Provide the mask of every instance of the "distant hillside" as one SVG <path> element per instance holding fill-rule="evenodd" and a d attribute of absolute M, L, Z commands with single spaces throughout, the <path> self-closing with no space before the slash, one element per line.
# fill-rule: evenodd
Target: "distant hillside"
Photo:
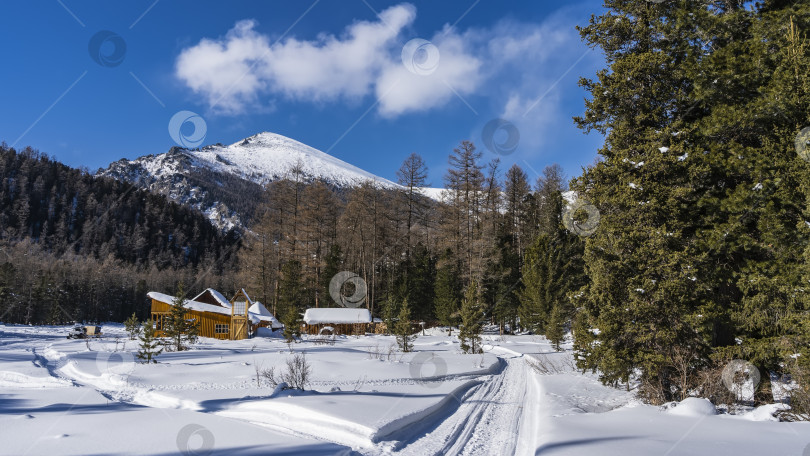
<path fill-rule="evenodd" d="M 222 257 L 237 241 L 235 234 L 223 234 L 198 212 L 178 204 L 163 196 L 144 191 L 129 184 L 105 177 L 96 177 L 53 160 L 44 154 L 28 149 L 18 152 L 2 144 L 0 149 L 0 240 L 7 244 L 30 239 L 48 252 L 58 256 L 69 252 L 101 259 L 113 258 L 133 265 L 163 268 L 174 268 L 196 265 L 203 261 Z"/>

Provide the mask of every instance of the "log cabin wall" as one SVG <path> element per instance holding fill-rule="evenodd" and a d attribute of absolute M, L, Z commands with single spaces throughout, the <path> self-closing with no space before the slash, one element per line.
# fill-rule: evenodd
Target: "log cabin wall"
<path fill-rule="evenodd" d="M 185 319 L 195 319 L 199 324 L 199 336 L 228 340 L 230 337 L 231 316 L 229 315 L 206 312 L 202 312 L 194 310 L 187 310 L 185 314 Z M 165 335 L 162 330 L 164 317 L 170 313 L 171 304 L 165 303 L 152 299 L 151 312 L 153 321 L 156 322 L 157 333 L 158 337 L 164 337 Z M 217 325 L 220 325 L 219 329 L 225 332 L 217 332 Z"/>

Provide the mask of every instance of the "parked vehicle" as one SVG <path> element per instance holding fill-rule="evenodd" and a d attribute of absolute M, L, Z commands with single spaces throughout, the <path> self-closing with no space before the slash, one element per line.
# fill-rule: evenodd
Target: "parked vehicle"
<path fill-rule="evenodd" d="M 98 338 L 102 336 L 101 326 L 97 325 L 91 325 L 87 326 L 80 324 L 75 324 L 71 329 L 66 337 L 69 339 L 83 339 L 92 337 L 94 338 Z"/>

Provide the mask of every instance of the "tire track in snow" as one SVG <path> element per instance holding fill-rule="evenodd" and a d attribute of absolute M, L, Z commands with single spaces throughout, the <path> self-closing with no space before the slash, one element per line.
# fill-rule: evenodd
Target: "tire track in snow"
<path fill-rule="evenodd" d="M 495 374 L 469 394 L 453 414 L 439 424 L 435 429 L 403 447 L 397 454 L 408 455 L 508 455 L 515 454 L 521 439 L 520 431 L 527 391 L 527 366 L 523 361 L 523 355 L 510 352 L 500 356 L 504 366 L 500 373 Z"/>

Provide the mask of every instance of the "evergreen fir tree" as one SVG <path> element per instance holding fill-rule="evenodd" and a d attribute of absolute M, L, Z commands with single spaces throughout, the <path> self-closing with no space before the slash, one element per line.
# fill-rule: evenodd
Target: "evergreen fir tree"
<path fill-rule="evenodd" d="M 528 249 L 524 261 L 522 282 L 524 287 L 520 293 L 521 304 L 520 313 L 523 326 L 536 332 L 542 332 L 548 329 L 548 321 L 554 308 L 558 309 L 560 319 L 564 325 L 573 318 L 574 309 L 571 303 L 571 295 L 579 290 L 586 282 L 583 258 L 584 245 L 580 238 L 567 230 L 562 224 L 563 214 L 569 209 L 564 207 L 562 192 L 561 171 L 555 166 L 545 168 L 538 190 L 543 204 L 538 213 L 540 220 L 540 234 Z"/>
<path fill-rule="evenodd" d="M 135 340 L 139 333 L 140 332 L 139 325 L 140 324 L 135 313 L 133 313 L 125 322 L 125 331 L 128 333 L 130 340 Z"/>
<path fill-rule="evenodd" d="M 453 258 L 452 252 L 448 250 L 442 255 L 436 276 L 435 289 L 435 314 L 441 325 L 450 326 L 458 324 L 459 319 L 458 314 L 460 309 L 461 299 L 461 290 L 462 290 L 460 277 L 461 273 L 459 265 Z"/>
<path fill-rule="evenodd" d="M 281 321 L 284 325 L 284 335 L 287 342 L 292 341 L 301 336 L 301 309 L 304 304 L 306 297 L 302 281 L 301 264 L 298 260 L 290 260 L 284 264 L 282 268 L 279 289 L 279 307 L 281 310 Z"/>
<path fill-rule="evenodd" d="M 394 333 L 396 334 L 398 345 L 403 352 L 410 352 L 413 347 L 412 340 L 413 338 L 411 322 L 411 311 L 407 299 L 405 299 L 400 306 L 399 316 L 394 328 Z"/>
<path fill-rule="evenodd" d="M 691 279 L 695 275 L 696 255 L 691 251 L 694 228 L 689 226 L 699 220 L 695 189 L 690 180 L 691 160 L 682 159 L 689 134 L 684 130 L 673 130 L 672 119 L 697 115 L 701 110 L 691 111 L 689 70 L 703 52 L 692 22 L 675 19 L 697 11 L 701 21 L 710 10 L 695 1 L 654 3 L 607 0 L 608 13 L 592 18 L 589 25 L 579 30 L 586 42 L 605 50 L 611 68 L 598 73 L 598 80 L 584 80 L 580 82 L 591 94 L 584 117 L 575 119 L 584 130 L 595 129 L 608 135 L 604 146 L 599 152 L 603 159 L 577 179 L 574 189 L 582 200 L 592 203 L 601 212 L 599 227 L 586 243 L 585 261 L 590 282 L 583 290 L 587 310 L 598 330 L 597 343 L 590 346 L 588 365 L 597 366 L 603 381 L 610 384 L 627 381 L 636 368 L 642 372 L 642 395 L 655 403 L 675 399 L 684 385 L 677 385 L 671 361 L 673 347 L 688 346 L 700 353 L 706 347 L 693 323 L 700 313 L 711 318 L 715 311 L 698 310 L 697 288 Z"/>
<path fill-rule="evenodd" d="M 538 236 L 533 243 L 527 250 L 524 262 L 522 278 L 523 288 L 519 294 L 520 301 L 519 312 L 521 326 L 537 334 L 541 333 L 546 326 L 546 322 L 551 308 L 550 286 L 551 282 L 549 267 L 550 249 L 550 237 L 544 234 Z"/>
<path fill-rule="evenodd" d="M 404 261 L 403 268 L 407 271 L 404 275 L 404 289 L 402 294 L 403 298 L 408 300 L 414 318 L 425 321 L 434 319 L 434 311 L 433 307 L 435 290 L 436 262 L 430 251 L 421 243 L 417 243 L 411 250 L 410 259 Z"/>
<path fill-rule="evenodd" d="M 187 309 L 183 306 L 186 300 L 185 295 L 184 285 L 181 281 L 178 285 L 174 299 L 168 315 L 164 319 L 164 325 L 163 330 L 166 336 L 167 346 L 176 351 L 181 351 L 188 350 L 190 346 L 196 342 L 198 335 L 198 330 L 199 326 L 196 320 L 186 318 Z"/>
<path fill-rule="evenodd" d="M 327 254 L 325 257 L 325 263 L 321 279 L 321 285 L 322 294 L 325 298 L 320 303 L 321 307 L 338 307 L 339 305 L 330 298 L 329 288 L 332 278 L 341 271 L 342 257 L 342 251 L 339 244 L 332 244 L 329 249 Z"/>
<path fill-rule="evenodd" d="M 286 308 L 285 312 L 282 316 L 282 321 L 284 325 L 283 334 L 287 342 L 292 342 L 301 337 L 301 332 L 302 320 L 301 315 L 296 306 L 288 305 Z"/>
<path fill-rule="evenodd" d="M 695 134 L 695 146 L 704 146 L 705 154 L 699 156 L 711 180 L 725 183 L 723 190 L 704 182 L 705 193 L 699 204 L 711 209 L 711 225 L 699 231 L 700 248 L 707 253 L 698 277 L 709 277 L 714 284 L 713 290 L 706 290 L 706 298 L 720 303 L 725 311 L 721 338 L 712 339 L 720 352 L 752 362 L 763 372 L 781 372 L 793 353 L 784 348 L 801 338 L 800 314 L 807 317 L 810 304 L 801 270 L 805 259 L 799 246 L 809 246 L 810 231 L 804 221 L 808 219 L 807 192 L 808 163 L 797 152 L 794 142 L 800 130 L 810 124 L 810 74 L 810 47 L 808 41 L 810 4 L 765 2 L 750 10 L 736 10 L 715 19 L 716 27 L 726 31 L 731 24 L 743 22 L 746 26 L 727 33 L 734 38 L 710 64 L 696 85 L 718 106 L 705 116 Z M 740 72 L 751 75 L 732 85 L 710 86 L 707 77 L 726 79 Z M 746 55 L 743 61 L 735 64 L 725 61 L 724 55 Z M 729 265 L 723 268 L 710 267 L 720 261 Z M 765 386 L 769 376 L 763 376 Z"/>
<path fill-rule="evenodd" d="M 493 261 L 489 262 L 483 283 L 483 297 L 502 331 L 507 325 L 514 331 L 516 327 L 520 302 L 519 296 L 523 288 L 520 267 L 520 259 L 516 247 L 513 243 L 518 239 L 512 235 L 502 230 L 497 239 Z"/>
<path fill-rule="evenodd" d="M 482 353 L 480 336 L 482 329 L 482 321 L 484 314 L 481 308 L 480 299 L 478 292 L 478 287 L 476 282 L 472 282 L 468 287 L 462 304 L 461 313 L 461 325 L 459 333 L 460 347 L 464 353 Z"/>
<path fill-rule="evenodd" d="M 689 377 L 710 364 L 712 353 L 723 352 L 751 360 L 762 369 L 778 370 L 780 362 L 776 342 L 791 337 L 790 315 L 805 312 L 805 294 L 799 284 L 800 245 L 807 245 L 805 203 L 799 190 L 807 167 L 790 148 L 797 131 L 807 123 L 807 49 L 797 42 L 808 27 L 808 4 L 768 1 L 747 7 L 741 2 L 632 2 L 608 0 L 607 11 L 580 30 L 585 41 L 606 51 L 610 68 L 581 83 L 591 94 L 585 115 L 575 120 L 586 130 L 594 129 L 608 135 L 599 162 L 578 178 L 574 189 L 602 212 L 598 230 L 587 240 L 585 256 L 589 281 L 582 295 L 594 339 L 580 365 L 599 370 L 605 383 L 626 382 L 633 371 L 641 371 L 642 396 L 655 403 L 682 397 L 692 387 L 675 374 L 676 357 L 689 352 Z"/>
<path fill-rule="evenodd" d="M 597 370 L 599 359 L 593 355 L 593 349 L 599 344 L 596 344 L 596 336 L 592 331 L 591 317 L 585 308 L 583 307 L 577 309 L 572 325 L 572 333 L 574 338 L 573 351 L 573 355 L 577 366 L 584 373 L 588 371 L 593 371 Z"/>
<path fill-rule="evenodd" d="M 555 303 L 550 314 L 546 324 L 545 333 L 546 337 L 552 344 L 557 351 L 561 351 L 561 343 L 563 342 L 565 334 L 565 325 L 564 312 L 561 308 L 561 303 Z"/>
<path fill-rule="evenodd" d="M 387 331 L 390 334 L 396 334 L 396 326 L 398 311 L 399 311 L 396 299 L 390 292 L 383 305 L 383 321 L 385 322 Z"/>
<path fill-rule="evenodd" d="M 157 363 L 156 358 L 158 356 L 162 353 L 163 349 L 161 342 L 156 336 L 156 331 L 154 322 L 150 320 L 143 322 L 140 337 L 139 335 L 140 347 L 136 357 L 146 364 L 153 363 Z"/>

